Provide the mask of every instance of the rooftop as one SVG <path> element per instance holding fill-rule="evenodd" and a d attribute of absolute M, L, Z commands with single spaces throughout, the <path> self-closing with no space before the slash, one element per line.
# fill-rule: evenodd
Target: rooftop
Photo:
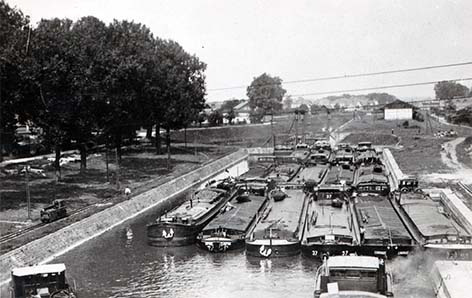
<path fill-rule="evenodd" d="M 379 260 L 377 257 L 363 256 L 333 256 L 329 258 L 327 263 L 329 268 L 333 268 L 337 267 L 340 268 L 353 267 L 358 268 L 379 269 Z"/>
<path fill-rule="evenodd" d="M 50 264 L 34 266 L 16 268 L 12 270 L 12 275 L 20 277 L 23 276 L 42 274 L 57 273 L 65 271 L 65 264 L 60 263 L 62 264 Z"/>

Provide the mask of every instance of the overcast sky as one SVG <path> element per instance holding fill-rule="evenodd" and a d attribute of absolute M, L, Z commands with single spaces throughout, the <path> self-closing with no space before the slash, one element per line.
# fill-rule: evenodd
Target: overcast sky
<path fill-rule="evenodd" d="M 133 20 L 148 25 L 156 36 L 173 39 L 181 44 L 186 51 L 196 55 L 208 65 L 207 74 L 208 101 L 247 97 L 245 88 L 217 91 L 211 89 L 237 86 L 248 86 L 254 77 L 266 72 L 287 81 L 416 67 L 472 61 L 472 1 L 435 1 L 417 0 L 387 1 L 371 0 L 321 1 L 309 0 L 305 1 L 209 0 L 169 1 L 143 0 L 5 0 L 11 5 L 20 9 L 36 23 L 42 18 L 60 17 L 76 20 L 83 16 L 93 15 L 108 23 L 115 19 Z M 289 94 L 295 95 L 369 87 L 472 77 L 472 65 L 458 67 L 351 79 L 291 84 L 283 85 Z M 402 98 L 434 96 L 433 85 L 381 90 Z M 472 81 L 462 82 L 468 87 L 472 86 Z M 318 98 L 322 96 L 304 96 L 308 98 Z M 375 91 L 356 92 L 366 93 Z"/>

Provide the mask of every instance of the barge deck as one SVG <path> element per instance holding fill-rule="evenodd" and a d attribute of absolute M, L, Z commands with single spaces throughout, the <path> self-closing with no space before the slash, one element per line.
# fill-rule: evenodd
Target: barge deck
<path fill-rule="evenodd" d="M 308 196 L 303 192 L 302 185 L 294 184 L 290 185 L 280 185 L 287 196 L 282 201 L 275 201 L 271 199 L 270 203 L 262 218 L 252 231 L 246 241 L 246 251 L 248 256 L 265 257 L 280 257 L 294 255 L 300 253 L 300 242 L 302 234 L 301 219 Z"/>

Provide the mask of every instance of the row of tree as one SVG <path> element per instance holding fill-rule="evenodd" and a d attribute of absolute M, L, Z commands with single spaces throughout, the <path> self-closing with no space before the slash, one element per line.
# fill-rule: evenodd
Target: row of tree
<path fill-rule="evenodd" d="M 128 21 L 114 21 L 108 25 L 94 17 L 84 17 L 75 22 L 68 19 L 43 19 L 33 28 L 22 12 L 0 0 L 0 112 L 0 132 L 14 131 L 16 123 L 30 122 L 41 128 L 45 138 L 56 152 L 56 167 L 58 171 L 62 145 L 71 141 L 79 145 L 81 156 L 81 169 L 86 167 L 86 142 L 92 139 L 97 132 L 105 138 L 107 143 L 116 146 L 120 159 L 123 139 L 134 134 L 137 128 L 144 127 L 148 129 L 148 137 L 154 125 L 156 132 L 156 150 L 159 155 L 161 146 L 159 132 L 162 127 L 167 130 L 184 128 L 194 121 L 198 121 L 199 114 L 204 107 L 205 83 L 204 73 L 206 66 L 197 57 L 186 52 L 177 42 L 154 37 L 149 28 L 142 24 Z M 171 142 L 167 136 L 167 147 Z"/>

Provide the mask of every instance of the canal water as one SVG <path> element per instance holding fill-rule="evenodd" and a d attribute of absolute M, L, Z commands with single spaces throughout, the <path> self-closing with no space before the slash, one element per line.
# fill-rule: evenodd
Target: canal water
<path fill-rule="evenodd" d="M 302 256 L 270 260 L 246 257 L 243 250 L 222 254 L 212 254 L 193 246 L 177 248 L 159 248 L 146 245 L 146 224 L 154 220 L 157 216 L 151 212 L 84 244 L 53 261 L 66 263 L 69 277 L 75 280 L 78 291 L 78 297 L 144 297 L 258 297 L 313 297 L 314 283 L 314 275 L 319 264 Z M 395 284 L 395 297 L 413 297 L 423 298 L 435 297 L 428 280 L 430 269 L 421 257 L 414 256 L 395 260 L 390 265 L 394 272 Z"/>

